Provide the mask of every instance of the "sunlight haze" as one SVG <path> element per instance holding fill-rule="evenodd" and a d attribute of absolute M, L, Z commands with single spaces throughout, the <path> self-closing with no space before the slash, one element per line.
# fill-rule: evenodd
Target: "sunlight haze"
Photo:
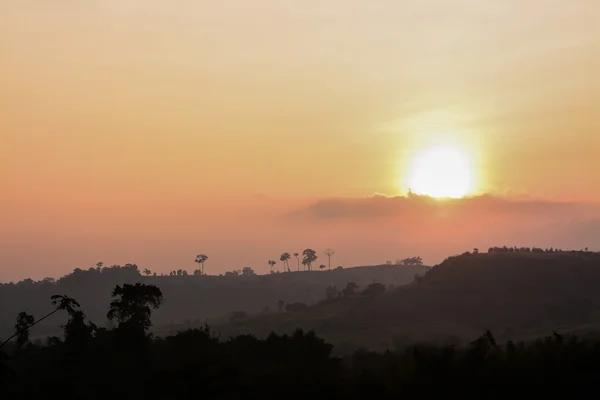
<path fill-rule="evenodd" d="M 207 272 L 215 274 L 249 265 L 264 274 L 272 257 L 313 247 L 322 259 L 325 248 L 336 248 L 336 265 L 374 264 L 420 254 L 428 265 L 473 246 L 503 245 L 502 240 L 528 240 L 507 245 L 599 246 L 600 230 L 600 45 L 599 2 L 592 0 L 557 1 L 553 0 L 486 2 L 476 0 L 332 1 L 157 1 L 90 0 L 86 1 L 0 1 L 0 257 L 0 281 L 56 276 L 103 261 L 106 265 L 132 263 L 159 271 L 194 267 L 195 254 L 208 253 Z M 457 181 L 449 187 L 432 186 L 425 176 L 432 165 Z M 437 197 L 463 197 L 438 204 L 422 198 L 402 197 L 408 190 Z"/>

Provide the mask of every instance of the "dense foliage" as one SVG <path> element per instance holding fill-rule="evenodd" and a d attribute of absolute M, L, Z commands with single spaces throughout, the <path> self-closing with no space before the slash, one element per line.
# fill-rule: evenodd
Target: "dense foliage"
<path fill-rule="evenodd" d="M 382 353 L 359 351 L 345 358 L 332 357 L 333 347 L 312 333 L 297 330 L 289 336 L 272 334 L 262 340 L 248 334 L 221 341 L 208 327 L 184 331 L 165 338 L 153 338 L 147 331 L 152 310 L 158 308 L 163 300 L 161 290 L 152 285 L 125 285 L 114 288 L 109 314 L 118 324 L 110 331 L 85 321 L 85 315 L 74 300 L 64 296 L 54 297 L 56 312 L 68 313 L 64 338 L 50 337 L 44 345 L 33 345 L 25 334 L 34 321 L 23 313 L 17 316 L 17 340 L 0 349 L 0 384 L 4 398 L 106 399 L 111 398 L 145 399 L 232 398 L 292 399 L 312 398 L 428 398 L 439 395 L 491 397 L 499 387 L 535 387 L 537 397 L 543 392 L 551 393 L 561 386 L 570 385 L 570 398 L 586 391 L 600 376 L 600 341 L 556 334 L 536 341 L 499 345 L 489 331 L 466 347 L 415 345 L 399 350 Z"/>

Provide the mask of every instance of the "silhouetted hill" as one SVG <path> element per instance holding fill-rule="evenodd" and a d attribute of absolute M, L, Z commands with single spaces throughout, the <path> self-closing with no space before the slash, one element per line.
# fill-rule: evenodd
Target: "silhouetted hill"
<path fill-rule="evenodd" d="M 277 332 L 288 332 L 297 327 L 314 330 L 323 337 L 342 348 L 344 344 L 383 347 L 418 341 L 457 342 L 475 337 L 479 332 L 489 329 L 501 340 L 528 338 L 550 333 L 554 330 L 566 331 L 595 331 L 600 322 L 600 254 L 589 252 L 563 252 L 559 253 L 505 253 L 469 254 L 450 258 L 432 269 L 412 284 L 375 297 L 356 295 L 324 302 L 303 312 L 276 314 L 215 327 L 225 335 L 241 333 L 254 333 L 261 336 L 273 329 Z"/>
<path fill-rule="evenodd" d="M 65 294 L 78 300 L 89 319 L 102 327 L 106 322 L 107 305 L 110 301 L 111 292 L 117 284 L 141 282 L 158 286 L 163 292 L 165 299 L 163 306 L 152 316 L 155 327 L 177 324 L 202 324 L 208 319 L 226 317 L 234 311 L 249 314 L 278 309 L 278 302 L 313 304 L 324 298 L 328 286 L 344 287 L 350 281 L 362 286 L 376 281 L 388 285 L 404 285 L 412 282 L 416 273 L 423 273 L 428 267 L 414 266 L 367 266 L 325 271 L 276 273 L 268 275 L 232 276 L 142 276 L 136 265 L 83 269 L 78 269 L 57 281 L 49 280 L 38 282 L 27 280 L 14 284 L 0 284 L 0 337 L 8 336 L 13 330 L 16 316 L 20 311 L 26 311 L 38 318 L 51 311 L 50 296 L 56 294 Z M 56 315 L 32 329 L 32 336 L 36 337 L 59 333 L 63 317 Z"/>

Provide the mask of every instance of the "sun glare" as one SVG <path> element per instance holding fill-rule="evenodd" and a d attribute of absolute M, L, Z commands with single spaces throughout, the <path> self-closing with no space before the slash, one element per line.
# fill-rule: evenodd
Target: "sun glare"
<path fill-rule="evenodd" d="M 409 171 L 408 184 L 411 191 L 417 194 L 426 195 L 437 198 L 458 198 L 463 197 L 471 193 L 474 188 L 473 169 L 470 157 L 467 153 L 458 148 L 450 147 L 433 147 L 425 150 L 417 154 Z"/>

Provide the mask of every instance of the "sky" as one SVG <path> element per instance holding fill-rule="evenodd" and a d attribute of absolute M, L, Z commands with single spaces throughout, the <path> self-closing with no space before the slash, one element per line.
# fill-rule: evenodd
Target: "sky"
<path fill-rule="evenodd" d="M 267 261 L 287 252 L 335 247 L 334 262 L 347 266 L 373 263 L 420 254 L 431 264 L 464 249 L 505 244 L 518 245 L 600 247 L 600 159 L 600 25 L 596 23 L 600 5 L 596 0 L 547 0 L 487 2 L 476 0 L 382 0 L 375 2 L 353 0 L 303 1 L 265 0 L 194 1 L 122 0 L 57 1 L 1 0 L 0 13 L 0 281 L 56 276 L 103 261 L 107 264 L 135 263 L 161 273 L 180 268 L 192 269 L 195 254 L 208 254 L 207 273 L 218 273 L 251 265 L 259 272 L 269 271 Z M 421 197 L 406 198 L 413 162 L 424 150 L 442 144 L 455 146 L 471 158 L 474 180 L 469 199 L 433 202 Z"/>

